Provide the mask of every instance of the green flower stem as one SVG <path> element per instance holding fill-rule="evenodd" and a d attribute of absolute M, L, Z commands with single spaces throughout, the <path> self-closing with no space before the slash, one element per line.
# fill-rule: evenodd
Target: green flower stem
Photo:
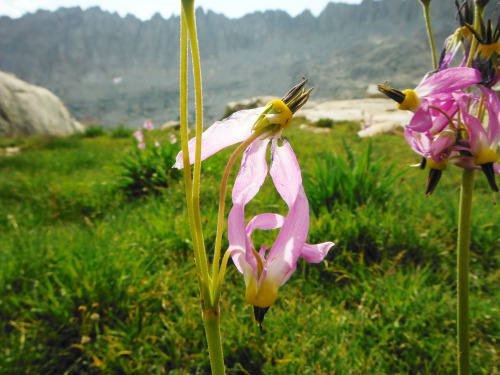
<path fill-rule="evenodd" d="M 180 76 L 180 111 L 181 133 L 181 141 L 183 153 L 183 158 L 184 168 L 183 168 L 189 219 L 195 257 L 195 261 L 197 273 L 200 278 L 202 273 L 199 253 L 198 238 L 193 221 L 194 215 L 191 190 L 192 192 L 191 168 L 189 160 L 188 143 L 188 135 L 187 131 L 188 127 L 187 120 L 187 110 L 188 90 L 187 86 L 188 72 L 188 62 L 187 57 L 188 53 L 187 32 L 187 27 L 184 14 L 181 11 L 181 53 Z"/>
<path fill-rule="evenodd" d="M 428 36 L 431 50 L 433 64 L 433 68 L 437 70 L 438 64 L 436 49 L 435 42 L 432 28 L 430 12 L 430 1 L 426 3 L 423 3 L 424 11 L 424 16 L 427 29 Z"/>
<path fill-rule="evenodd" d="M 190 40 L 195 88 L 196 129 L 196 146 L 194 167 L 192 191 L 193 217 L 196 233 L 198 237 L 199 254 L 202 274 L 201 275 L 205 289 L 211 289 L 211 281 L 208 272 L 208 266 L 203 236 L 200 207 L 200 187 L 201 165 L 201 141 L 203 129 L 202 87 L 201 78 L 201 70 L 195 17 L 194 2 L 183 1 L 182 4 Z M 210 295 L 204 294 L 206 297 Z"/>
<path fill-rule="evenodd" d="M 462 188 L 460 198 L 459 215 L 457 257 L 457 326 L 458 346 L 457 350 L 458 358 L 458 371 L 459 375 L 466 375 L 470 374 L 469 345 L 469 254 L 471 231 L 471 220 L 472 200 L 474 181 L 474 169 L 464 169 L 462 179 Z"/>
<path fill-rule="evenodd" d="M 217 230 L 213 264 L 213 280 L 216 286 L 218 284 L 219 266 L 219 262 L 221 250 L 222 235 L 224 227 L 224 218 L 225 200 L 227 189 L 227 183 L 230 171 L 237 157 L 255 140 L 265 133 L 264 129 L 259 131 L 254 131 L 250 137 L 238 146 L 229 159 L 224 172 L 221 184 L 220 195 Z M 217 300 L 220 294 L 220 289 L 218 295 L 215 291 L 219 288 L 213 288 L 214 293 L 212 297 L 214 301 Z"/>
<path fill-rule="evenodd" d="M 201 72 L 195 21 L 194 0 L 182 0 L 181 25 L 181 132 L 186 193 L 195 258 L 198 280 L 200 285 L 202 312 L 210 358 L 212 374 L 220 375 L 225 374 L 225 370 L 220 331 L 220 311 L 218 303 L 213 304 L 211 291 L 214 287 L 208 273 L 208 266 L 203 237 L 199 199 L 200 195 L 201 153 L 201 136 L 203 129 L 203 124 Z M 191 172 L 189 156 L 187 130 L 187 51 L 188 31 L 190 37 L 195 85 L 196 120 L 196 147 L 193 179 L 191 185 Z"/>
<path fill-rule="evenodd" d="M 222 286 L 224 280 L 227 263 L 230 255 L 230 252 L 228 248 L 225 253 L 220 266 L 220 270 L 217 281 L 214 277 L 214 283 L 216 282 L 213 294 L 214 296 L 214 304 L 218 304 L 219 303 Z"/>
<path fill-rule="evenodd" d="M 212 373 L 212 375 L 225 375 L 225 369 L 220 331 L 220 312 L 218 307 L 215 309 L 203 309 L 203 318 L 209 351 Z"/>

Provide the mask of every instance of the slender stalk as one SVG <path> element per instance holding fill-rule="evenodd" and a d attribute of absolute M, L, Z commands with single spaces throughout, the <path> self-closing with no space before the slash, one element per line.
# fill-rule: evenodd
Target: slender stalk
<path fill-rule="evenodd" d="M 224 280 L 227 263 L 230 255 L 230 252 L 228 248 L 225 253 L 220 266 L 220 271 L 217 279 L 214 278 L 214 285 L 215 285 L 213 294 L 214 296 L 214 304 L 218 304 L 219 303 L 222 286 Z"/>
<path fill-rule="evenodd" d="M 230 171 L 236 159 L 252 142 L 266 132 L 264 131 L 257 132 L 256 131 L 246 140 L 238 146 L 231 156 L 226 165 L 221 184 L 219 205 L 217 229 L 213 265 L 213 274 L 212 274 L 215 285 L 218 283 L 219 263 L 221 249 L 222 235 L 224 227 L 224 218 L 225 200 L 227 189 L 227 183 Z M 214 300 L 218 297 L 215 292 L 218 288 L 213 288 L 214 292 L 213 298 Z"/>
<path fill-rule="evenodd" d="M 464 169 L 462 177 L 462 188 L 460 197 L 459 216 L 458 234 L 457 255 L 457 326 L 458 346 L 457 350 L 458 358 L 458 375 L 469 375 L 470 371 L 469 340 L 469 256 L 471 229 L 471 222 L 472 200 L 474 180 L 474 169 Z"/>
<path fill-rule="evenodd" d="M 428 36 L 431 50 L 433 64 L 433 68 L 437 70 L 438 64 L 436 49 L 435 42 L 432 28 L 430 12 L 430 1 L 426 3 L 423 3 L 424 11 L 424 16 L 427 29 Z"/>
<path fill-rule="evenodd" d="M 180 111 L 181 133 L 181 141 L 183 153 L 183 159 L 184 167 L 183 169 L 186 193 L 186 198 L 188 209 L 188 213 L 193 244 L 193 248 L 195 255 L 195 261 L 197 274 L 201 276 L 201 268 L 199 252 L 198 239 L 193 219 L 194 215 L 191 190 L 192 192 L 191 168 L 189 160 L 188 143 L 188 135 L 187 131 L 188 127 L 187 118 L 187 111 L 188 89 L 187 85 L 188 75 L 187 73 L 188 69 L 188 44 L 187 27 L 184 13 L 181 11 L 181 52 L 180 75 Z"/>
<path fill-rule="evenodd" d="M 470 371 L 470 354 L 469 331 L 469 260 L 471 225 L 472 198 L 474 181 L 474 170 L 464 169 L 462 177 L 462 188 L 460 197 L 459 216 L 457 251 L 457 343 L 458 375 L 469 375 Z M 485 10 L 476 6 L 475 12 L 474 25 L 475 30 L 480 33 L 480 26 L 482 14 Z M 466 66 L 471 67 L 478 41 L 476 37 L 473 37 Z"/>
<path fill-rule="evenodd" d="M 224 363 L 222 345 L 220 331 L 220 314 L 218 306 L 216 309 L 211 309 L 203 310 L 203 319 L 205 328 L 211 363 L 212 375 L 225 375 L 225 367 Z"/>
<path fill-rule="evenodd" d="M 196 265 L 199 278 L 203 321 L 207 338 L 212 374 L 221 375 L 225 374 L 225 370 L 220 331 L 220 311 L 218 302 L 214 304 L 212 298 L 212 291 L 213 287 L 208 271 L 208 265 L 203 236 L 200 207 L 201 146 L 201 142 L 203 127 L 202 93 L 200 60 L 199 56 L 194 7 L 194 0 L 182 0 L 181 23 L 181 126 L 184 172 L 186 183 L 186 193 L 190 218 L 191 231 L 195 251 Z M 191 185 L 190 161 L 187 138 L 187 35 L 186 28 L 189 33 L 191 48 L 195 86 L 196 120 L 196 145 L 193 180 Z"/>
<path fill-rule="evenodd" d="M 189 34 L 193 67 L 193 72 L 195 84 L 196 126 L 196 146 L 194 168 L 192 189 L 193 219 L 198 238 L 199 254 L 201 269 L 201 275 L 205 289 L 210 289 L 211 285 L 211 281 L 208 272 L 208 265 L 203 235 L 200 206 L 200 187 L 201 165 L 201 141 L 203 129 L 202 87 L 201 80 L 201 70 L 195 17 L 194 2 L 183 2 L 183 10 Z M 206 294 L 204 292 L 205 302 L 211 304 L 211 302 L 205 299 L 210 296 L 210 293 Z"/>

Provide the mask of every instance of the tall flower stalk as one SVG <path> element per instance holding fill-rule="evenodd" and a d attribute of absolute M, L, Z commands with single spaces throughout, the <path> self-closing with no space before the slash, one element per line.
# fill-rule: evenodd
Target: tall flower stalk
<path fill-rule="evenodd" d="M 474 182 L 474 169 L 464 169 L 462 175 L 462 184 L 460 196 L 457 253 L 457 350 L 459 375 L 470 374 L 469 335 L 469 261 L 471 226 L 471 221 L 472 201 Z"/>
<path fill-rule="evenodd" d="M 434 71 L 429 72 L 414 90 L 399 91 L 387 85 L 379 85 L 379 90 L 398 102 L 398 109 L 413 111 L 414 115 L 405 129 L 405 136 L 408 143 L 415 152 L 423 157 L 421 167 L 430 169 L 426 189 L 426 195 L 431 195 L 449 163 L 455 164 L 463 169 L 459 207 L 459 215 L 457 249 L 457 362 L 459 375 L 466 375 L 470 374 L 469 309 L 469 262 L 471 231 L 472 202 L 475 170 L 482 170 L 492 190 L 498 192 L 494 174 L 500 174 L 500 167 L 497 163 L 498 157 L 496 150 L 500 141 L 500 101 L 497 94 L 491 88 L 500 78 L 499 70 L 500 44 L 500 21 L 493 27 L 490 19 L 485 26 L 484 17 L 484 8 L 490 0 L 476 0 L 474 5 L 465 0 L 460 3 L 456 0 L 460 26 L 454 34 L 447 38 L 439 63 L 432 52 Z M 430 43 L 432 50 L 434 45 L 430 20 L 430 0 L 420 0 L 423 5 Z M 459 68 L 448 68 L 460 46 L 462 47 L 463 58 Z"/>
<path fill-rule="evenodd" d="M 431 20 L 430 9 L 431 0 L 420 0 L 423 6 L 424 10 L 424 17 L 426 25 L 430 46 L 433 66 L 433 69 L 437 69 L 438 65 L 437 55 L 436 50 L 435 41 L 433 33 Z"/>
<path fill-rule="evenodd" d="M 182 151 L 178 154 L 174 167 L 184 170 L 187 203 L 197 276 L 200 290 L 202 313 L 213 374 L 225 374 L 220 327 L 220 297 L 227 263 L 230 255 L 245 279 L 247 301 L 254 306 L 255 317 L 261 328 L 264 315 L 278 297 L 278 289 L 293 275 L 299 257 L 303 257 L 307 262 L 317 263 L 323 260 L 332 246 L 332 242 L 311 245 L 306 243 L 309 226 L 309 207 L 302 184 L 301 172 L 294 153 L 288 142 L 282 138 L 283 131 L 290 126 L 293 116 L 307 101 L 312 90 L 305 90 L 306 78 L 294 87 L 280 100 L 273 100 L 264 107 L 237 112 L 226 119 L 216 122 L 203 133 L 203 127 L 201 71 L 195 17 L 194 0 L 181 0 L 181 45 L 180 110 Z M 241 143 L 229 159 L 223 175 L 221 184 L 217 231 L 212 268 L 210 273 L 203 236 L 200 210 L 201 162 L 220 150 L 236 143 Z M 265 152 L 270 143 L 272 159 L 270 174 L 280 195 L 286 202 L 290 210 L 287 217 L 272 213 L 257 215 L 245 226 L 245 206 L 258 192 L 268 172 Z M 225 199 L 230 171 L 236 160 L 243 153 L 240 170 L 232 191 L 233 205 L 228 221 L 228 232 L 229 246 L 221 260 L 224 223 Z M 187 103 L 188 99 L 187 78 L 188 74 L 188 39 L 193 63 L 196 113 L 196 136 L 188 141 Z M 257 252 L 250 237 L 254 229 L 270 230 L 282 228 L 267 256 L 265 245 Z"/>
<path fill-rule="evenodd" d="M 197 144 L 197 151 L 195 157 L 193 176 L 190 168 L 188 148 L 188 126 L 187 117 L 188 87 L 187 83 L 188 73 L 188 33 L 189 35 L 195 85 L 196 121 L 196 134 L 201 135 L 203 127 L 201 68 L 196 27 L 194 0 L 182 0 L 181 19 L 181 58 L 180 97 L 181 139 L 185 160 L 184 176 L 186 191 L 186 196 L 195 260 L 198 281 L 200 287 L 202 314 L 206 334 L 212 372 L 214 374 L 225 374 L 225 370 L 220 331 L 220 310 L 219 303 L 214 303 L 216 298 L 212 293 L 213 283 L 209 274 L 208 263 L 204 243 L 201 220 L 200 205 L 201 146 L 201 136 Z"/>

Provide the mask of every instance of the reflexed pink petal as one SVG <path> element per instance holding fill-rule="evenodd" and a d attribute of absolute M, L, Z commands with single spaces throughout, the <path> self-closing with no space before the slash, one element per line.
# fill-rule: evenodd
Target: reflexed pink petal
<path fill-rule="evenodd" d="M 448 118 L 442 113 L 436 109 L 430 108 L 430 112 L 432 116 L 432 127 L 428 130 L 432 135 L 442 132 L 446 127 L 450 126 Z M 433 99 L 428 101 L 429 105 L 435 106 L 439 108 L 451 118 L 458 112 L 458 105 L 455 99 L 442 101 L 439 102 Z"/>
<path fill-rule="evenodd" d="M 489 144 L 487 134 L 482 125 L 480 120 L 473 116 L 467 113 L 462 113 L 464 121 L 468 128 L 469 132 L 471 151 L 474 153 L 478 153 L 485 149 L 489 149 Z"/>
<path fill-rule="evenodd" d="M 144 142 L 144 136 L 142 132 L 142 130 L 136 130 L 133 134 L 134 137 L 136 138 L 137 142 L 141 143 Z"/>
<path fill-rule="evenodd" d="M 257 193 L 264 182 L 268 171 L 266 156 L 269 139 L 262 140 L 256 140 L 245 150 L 238 175 L 235 181 L 232 192 L 232 197 L 233 203 L 247 204 Z"/>
<path fill-rule="evenodd" d="M 266 230 L 271 230 L 281 228 L 284 222 L 285 218 L 281 215 L 277 214 L 266 213 L 258 215 L 251 220 L 246 227 L 246 231 L 247 237 L 251 238 L 252 233 L 255 229 Z M 262 260 L 265 260 L 266 252 L 268 248 L 267 246 L 263 246 L 259 252 Z"/>
<path fill-rule="evenodd" d="M 430 108 L 430 106 L 438 107 L 451 118 L 457 113 L 458 107 L 454 96 L 446 95 L 445 96 L 437 95 L 436 97 L 432 97 L 426 100 L 415 113 L 408 125 L 411 129 L 421 132 L 429 131 L 432 134 L 436 134 L 442 131 L 445 127 L 449 125 L 449 121 L 447 117 L 443 115 L 443 113 L 433 108 Z"/>
<path fill-rule="evenodd" d="M 309 226 L 309 210 L 307 198 L 301 184 L 298 193 L 294 202 L 284 222 L 281 230 L 267 257 L 267 277 L 279 285 L 283 285 L 288 280 L 295 270 L 297 261 L 306 242 Z"/>
<path fill-rule="evenodd" d="M 263 247 L 262 245 L 260 252 L 259 250 L 259 254 L 261 258 L 261 259 L 265 259 L 266 253 L 266 252 L 268 249 L 268 247 L 264 245 Z"/>
<path fill-rule="evenodd" d="M 248 224 L 246 228 L 246 234 L 249 239 L 250 245 L 253 246 L 253 243 L 251 239 L 252 234 L 255 229 L 266 230 L 271 230 L 281 228 L 285 219 L 282 215 L 276 214 L 267 213 L 258 215 L 251 220 Z M 264 262 L 267 249 L 267 246 L 263 246 L 259 252 L 260 257 Z"/>
<path fill-rule="evenodd" d="M 495 150 L 500 142 L 500 101 L 498 95 L 495 91 L 482 86 L 479 87 L 485 96 L 484 104 L 488 111 L 488 116 L 489 118 L 487 131 L 490 148 Z"/>
<path fill-rule="evenodd" d="M 471 169 L 482 170 L 481 166 L 475 164 L 475 163 L 472 157 L 462 156 L 458 156 L 450 158 L 450 161 L 458 167 L 466 169 Z M 500 165 L 496 163 L 493 164 L 494 173 L 496 174 L 500 174 Z"/>
<path fill-rule="evenodd" d="M 271 230 L 281 228 L 284 222 L 285 218 L 281 215 L 277 214 L 265 213 L 266 214 L 261 214 L 254 217 L 248 224 L 246 230 L 246 234 L 250 237 L 255 229 L 267 230 Z"/>
<path fill-rule="evenodd" d="M 468 129 L 469 133 L 469 140 L 472 153 L 479 153 L 481 150 L 489 148 L 488 136 L 482 125 L 481 121 L 477 118 L 467 113 L 468 106 L 467 97 L 463 97 L 458 100 L 459 106 L 461 110 L 463 119 Z"/>
<path fill-rule="evenodd" d="M 331 242 L 324 242 L 326 243 L 317 244 L 313 245 L 305 244 L 300 254 L 300 257 L 303 257 L 307 262 L 312 263 L 318 263 L 323 261 L 331 247 L 335 244 Z"/>
<path fill-rule="evenodd" d="M 257 280 L 257 271 L 256 262 L 253 256 L 247 258 L 247 250 L 251 254 L 250 245 L 246 233 L 244 211 L 244 205 L 238 204 L 233 206 L 229 214 L 228 221 L 228 230 L 229 250 L 234 263 L 238 270 L 245 275 L 245 279 L 247 282 L 248 273 L 252 272 Z"/>
<path fill-rule="evenodd" d="M 425 97 L 429 95 L 459 90 L 480 82 L 482 80 L 480 72 L 473 68 L 465 68 L 457 67 L 459 68 L 454 68 L 443 70 L 426 79 L 422 80 L 414 90 L 419 97 Z"/>
<path fill-rule="evenodd" d="M 412 149 L 416 153 L 424 157 L 427 157 L 429 148 L 432 141 L 432 136 L 427 132 L 421 133 L 417 131 L 414 131 L 407 126 L 405 129 L 405 138 L 408 144 Z"/>
<path fill-rule="evenodd" d="M 233 261 L 240 272 L 244 274 L 246 283 L 251 271 L 255 280 L 259 280 L 257 268 L 257 261 L 251 249 L 255 247 L 251 239 L 247 234 L 247 230 L 245 226 L 245 219 L 244 215 L 245 209 L 245 204 L 238 203 L 233 205 L 228 218 L 228 230 L 229 248 Z M 265 273 L 263 271 L 261 278 L 265 277 Z M 264 262 L 264 258 L 260 259 Z"/>
<path fill-rule="evenodd" d="M 474 169 L 481 170 L 481 167 L 475 164 L 473 158 L 462 155 L 458 156 L 459 155 L 455 156 L 454 156 L 449 159 L 452 163 L 458 167 L 466 169 Z"/>
<path fill-rule="evenodd" d="M 272 161 L 270 169 L 270 174 L 279 193 L 290 208 L 293 204 L 299 192 L 299 188 L 302 188 L 302 180 L 300 168 L 295 155 L 288 141 L 284 140 L 282 145 L 280 148 L 274 141 L 271 149 Z"/>
<path fill-rule="evenodd" d="M 434 137 L 433 141 L 430 146 L 428 152 L 431 157 L 435 156 L 437 157 L 441 155 L 456 142 L 456 138 L 453 134 L 441 134 Z M 439 161 L 440 159 L 439 157 L 438 160 L 434 159 L 434 160 Z"/>
<path fill-rule="evenodd" d="M 432 121 L 432 117 L 429 110 L 428 104 L 424 102 L 414 114 L 407 127 L 412 130 L 418 132 L 424 132 L 429 130 L 433 125 Z"/>
<path fill-rule="evenodd" d="M 202 141 L 201 160 L 204 160 L 217 152 L 227 147 L 245 140 L 251 135 L 253 126 L 255 122 L 263 111 L 265 107 L 261 107 L 253 109 L 238 111 L 227 118 L 221 121 L 216 122 L 202 133 Z M 194 163 L 194 155 L 196 143 L 196 137 L 190 140 L 188 144 L 191 164 Z M 181 151 L 177 156 L 174 168 L 183 169 L 183 156 Z"/>

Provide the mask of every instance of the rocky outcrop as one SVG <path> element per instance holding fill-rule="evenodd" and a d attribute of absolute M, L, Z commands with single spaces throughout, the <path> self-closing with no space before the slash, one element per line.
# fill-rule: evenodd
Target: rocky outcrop
<path fill-rule="evenodd" d="M 230 102 L 227 104 L 225 113 L 223 118 L 227 117 L 233 113 L 240 110 L 256 108 L 264 106 L 271 101 L 275 99 L 279 99 L 278 97 L 272 96 L 257 96 L 259 97 L 254 97 L 250 99 L 245 99 L 240 101 Z"/>
<path fill-rule="evenodd" d="M 0 72 L 0 136 L 7 137 L 16 137 L 36 135 L 53 136 L 60 136 L 69 135 L 76 132 L 80 132 L 84 130 L 84 125 L 76 121 L 70 114 L 59 98 L 47 89 L 37 86 L 31 85 L 17 78 L 13 75 L 2 72 Z"/>
<path fill-rule="evenodd" d="M 180 121 L 175 120 L 171 120 L 166 122 L 159 128 L 163 131 L 170 130 L 176 130 L 180 129 Z"/>
<path fill-rule="evenodd" d="M 412 113 L 408 111 L 401 111 L 397 109 L 394 101 L 385 99 L 361 99 L 359 100 L 338 100 L 319 103 L 309 102 L 300 110 L 299 116 L 303 117 L 312 122 L 315 122 L 321 119 L 330 119 L 336 121 L 342 121 L 344 120 L 358 122 L 361 124 L 361 129 L 357 134 L 362 137 L 369 137 L 377 135 L 398 132 L 402 132 L 404 125 L 409 123 Z"/>

